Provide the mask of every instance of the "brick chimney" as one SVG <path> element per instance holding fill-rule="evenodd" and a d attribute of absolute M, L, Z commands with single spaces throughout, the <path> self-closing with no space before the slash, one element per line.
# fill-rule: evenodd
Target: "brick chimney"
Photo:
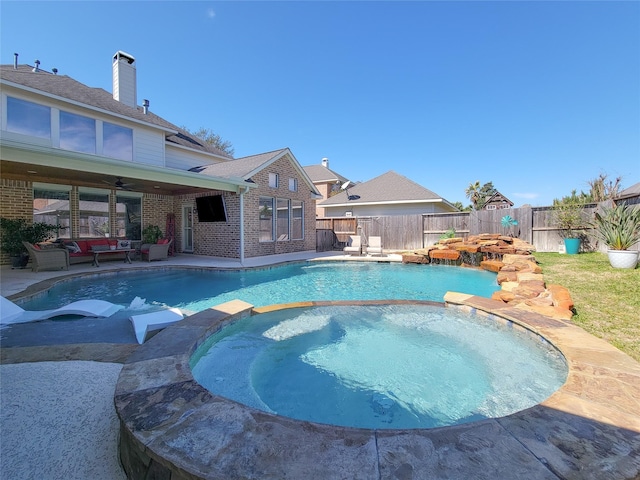
<path fill-rule="evenodd" d="M 137 105 L 136 69 L 134 57 L 122 51 L 119 51 L 113 55 L 113 98 L 135 109 Z"/>

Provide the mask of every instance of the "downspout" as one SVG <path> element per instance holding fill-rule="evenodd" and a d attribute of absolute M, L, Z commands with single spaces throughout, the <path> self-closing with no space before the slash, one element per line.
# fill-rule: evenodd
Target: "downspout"
<path fill-rule="evenodd" d="M 244 265 L 245 244 L 244 231 L 244 195 L 247 191 L 247 187 L 240 187 L 240 198 L 239 200 L 240 204 L 239 208 L 240 214 L 240 262 L 243 267 Z"/>

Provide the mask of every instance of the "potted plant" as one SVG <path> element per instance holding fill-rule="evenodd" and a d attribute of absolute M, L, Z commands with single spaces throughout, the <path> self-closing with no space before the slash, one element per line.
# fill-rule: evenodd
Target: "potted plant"
<path fill-rule="evenodd" d="M 581 238 L 585 235 L 584 229 L 587 222 L 585 217 L 584 208 L 585 203 L 583 197 L 576 195 L 575 189 L 571 195 L 560 200 L 555 199 L 553 203 L 553 215 L 555 224 L 559 228 L 561 236 L 564 240 L 566 254 L 577 254 L 580 249 Z"/>
<path fill-rule="evenodd" d="M 158 226 L 154 225 L 149 225 L 142 230 L 142 244 L 156 244 L 159 239 L 162 238 L 162 232 Z"/>
<path fill-rule="evenodd" d="M 629 250 L 635 244 L 640 242 L 640 206 L 636 207 L 622 203 L 611 208 L 603 208 L 601 213 L 596 211 L 593 223 L 597 236 L 609 247 L 607 253 L 611 266 L 615 268 L 627 268 L 631 269 L 635 268 L 638 262 L 639 250 Z"/>
<path fill-rule="evenodd" d="M 0 250 L 11 257 L 13 268 L 24 268 L 28 261 L 29 257 L 26 249 L 22 243 L 24 241 L 34 244 L 45 241 L 52 237 L 57 228 L 55 225 L 39 222 L 31 223 L 23 218 L 12 219 L 11 218 L 0 218 L 0 228 L 2 235 L 0 246 Z"/>

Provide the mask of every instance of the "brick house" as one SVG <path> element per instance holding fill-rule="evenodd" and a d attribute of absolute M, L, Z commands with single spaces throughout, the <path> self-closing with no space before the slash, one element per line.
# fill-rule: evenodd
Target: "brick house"
<path fill-rule="evenodd" d="M 316 205 L 316 217 L 325 217 L 325 209 L 317 205 L 322 201 L 342 191 L 340 187 L 348 181 L 347 178 L 337 173 L 329 168 L 329 158 L 323 158 L 320 164 L 304 166 L 305 171 L 322 196 Z"/>
<path fill-rule="evenodd" d="M 165 235 L 173 237 L 177 252 L 236 258 L 315 250 L 315 201 L 322 197 L 289 148 L 236 159 L 153 113 L 147 100 L 138 105 L 135 58 L 120 50 L 112 57 L 113 93 L 87 86 L 67 76 L 43 70 L 38 66 L 20 65 L 16 54 L 14 65 L 0 65 L 0 216 L 57 224 L 59 238 L 93 238 L 107 235 L 139 241 L 146 226 L 158 225 Z"/>

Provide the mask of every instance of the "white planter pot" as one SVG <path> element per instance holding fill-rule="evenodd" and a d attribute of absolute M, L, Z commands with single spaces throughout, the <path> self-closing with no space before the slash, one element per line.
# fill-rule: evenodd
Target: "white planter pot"
<path fill-rule="evenodd" d="M 633 250 L 607 250 L 608 256 L 611 266 L 615 268 L 634 269 L 638 263 L 638 259 L 640 252 Z"/>

